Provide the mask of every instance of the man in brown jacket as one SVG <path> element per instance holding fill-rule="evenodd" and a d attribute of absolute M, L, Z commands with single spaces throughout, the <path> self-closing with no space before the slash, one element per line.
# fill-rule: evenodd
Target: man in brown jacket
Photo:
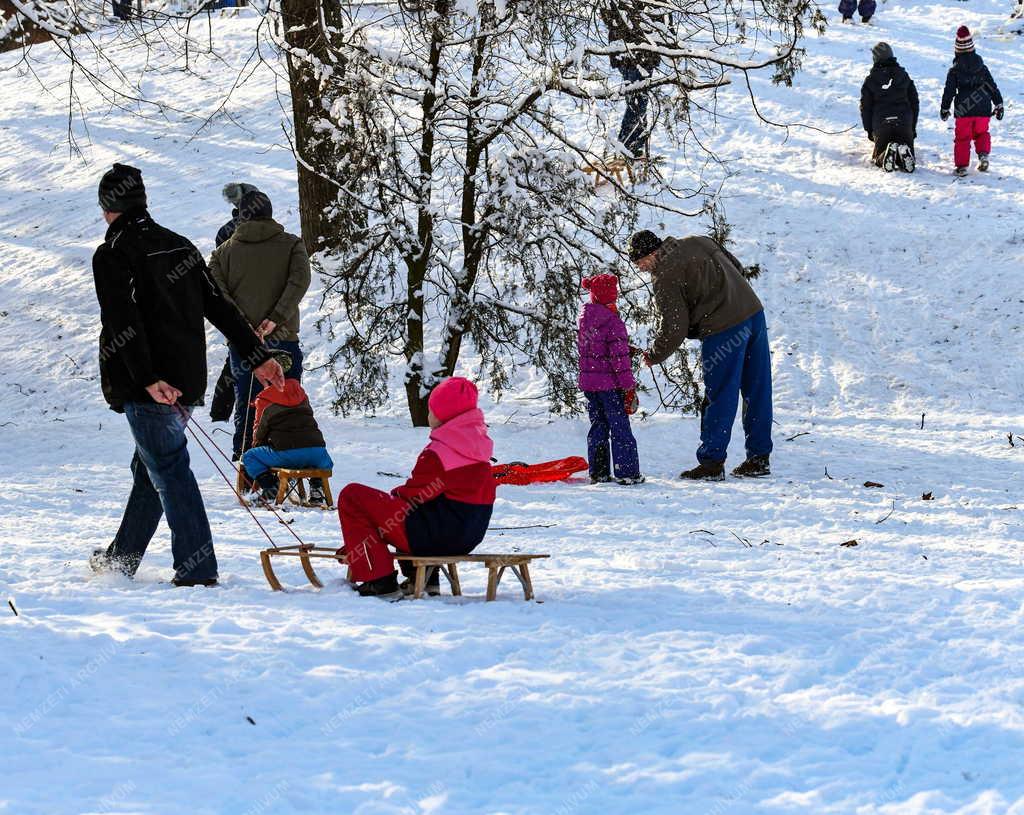
<path fill-rule="evenodd" d="M 285 376 L 301 381 L 303 355 L 299 345 L 299 305 L 309 286 L 311 277 L 307 251 L 301 238 L 286 232 L 273 218 L 272 203 L 262 191 L 248 191 L 238 204 L 238 225 L 233 235 L 214 251 L 209 267 L 212 275 L 226 295 L 232 299 L 271 351 L 284 351 L 292 358 L 292 365 Z M 235 380 L 235 430 L 233 444 L 235 461 L 249 446 L 252 428 L 246 418 L 251 415 L 251 404 L 254 397 L 252 375 L 242 356 L 233 345 L 229 345 L 232 374 Z"/>
<path fill-rule="evenodd" d="M 629 257 L 638 267 L 651 275 L 655 301 L 662 320 L 644 360 L 647 365 L 661 364 L 688 339 L 700 339 L 705 394 L 701 417 L 701 444 L 697 452 L 698 466 L 680 474 L 683 479 L 718 480 L 724 479 L 724 463 L 741 392 L 743 397 L 743 424 L 746 440 L 746 459 L 732 474 L 741 477 L 757 477 L 770 475 L 772 408 L 771 361 L 763 306 L 742 272 L 740 261 L 709 237 L 668 238 L 663 241 L 646 229 L 630 237 Z"/>

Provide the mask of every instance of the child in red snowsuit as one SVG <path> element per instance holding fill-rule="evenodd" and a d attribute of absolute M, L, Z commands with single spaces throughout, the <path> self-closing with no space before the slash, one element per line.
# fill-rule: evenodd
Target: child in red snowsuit
<path fill-rule="evenodd" d="M 1002 120 L 1004 113 L 1003 98 L 988 68 L 975 50 L 973 39 L 967 26 L 961 26 L 956 32 L 954 63 L 948 72 L 940 108 L 940 117 L 944 121 L 949 118 L 951 105 L 955 119 L 954 153 L 955 173 L 959 176 L 965 175 L 971 158 L 971 146 L 972 140 L 978 157 L 978 171 L 988 171 L 991 140 L 989 130 L 990 118 L 994 115 L 997 120 Z"/>
<path fill-rule="evenodd" d="M 344 545 L 338 552 L 345 557 L 362 596 L 392 595 L 400 591 L 389 544 L 397 550 L 418 555 L 461 555 L 470 553 L 482 540 L 488 527 L 495 498 L 495 483 L 490 464 L 493 447 L 481 411 L 477 408 L 478 390 L 469 380 L 453 376 L 435 387 L 429 398 L 430 442 L 421 453 L 407 482 L 388 493 L 358 483 L 349 484 L 340 492 L 338 507 Z M 436 594 L 439 589 L 436 571 L 427 590 Z"/>

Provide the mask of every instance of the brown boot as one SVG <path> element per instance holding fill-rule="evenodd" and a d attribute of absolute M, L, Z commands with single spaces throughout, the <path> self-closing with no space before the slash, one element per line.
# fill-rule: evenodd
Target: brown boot
<path fill-rule="evenodd" d="M 724 462 L 701 462 L 697 467 L 680 473 L 680 478 L 686 480 L 720 481 L 725 479 Z"/>
<path fill-rule="evenodd" d="M 732 476 L 743 478 L 756 478 L 769 476 L 771 473 L 768 454 L 750 457 L 732 471 Z"/>

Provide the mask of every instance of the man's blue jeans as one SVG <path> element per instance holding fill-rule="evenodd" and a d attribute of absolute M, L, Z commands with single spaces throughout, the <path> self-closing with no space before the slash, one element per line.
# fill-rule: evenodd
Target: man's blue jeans
<path fill-rule="evenodd" d="M 701 443 L 696 456 L 700 462 L 724 462 L 741 394 L 743 398 L 743 427 L 745 432 L 747 457 L 769 455 L 772 451 L 772 384 L 770 350 L 764 312 L 760 311 L 732 328 L 707 337 L 702 341 L 701 350 L 705 395 L 701 418 Z"/>
<path fill-rule="evenodd" d="M 170 527 L 173 564 L 177 577 L 198 580 L 217 578 L 218 569 L 210 528 L 200 492 L 191 469 L 185 434 L 186 416 L 191 414 L 191 409 L 153 403 L 127 402 L 123 408 L 137 447 L 131 465 L 134 481 L 121 524 L 106 554 L 121 565 L 127 573 L 134 575 L 163 515 Z"/>
<path fill-rule="evenodd" d="M 625 94 L 625 108 L 618 135 L 619 141 L 636 157 L 643 156 L 648 138 L 647 125 L 648 91 L 644 90 Z M 619 69 L 624 81 L 628 83 L 635 83 L 647 78 L 637 67 L 624 67 Z"/>
<path fill-rule="evenodd" d="M 243 451 L 250 447 L 253 430 L 254 411 L 250 404 L 263 389 L 243 357 L 234 347 L 229 346 L 229 355 L 232 374 L 235 380 L 235 389 L 236 395 L 234 411 L 233 459 L 238 461 Z M 284 377 L 301 381 L 303 354 L 297 341 L 267 340 L 264 345 L 272 352 L 281 351 L 288 353 L 292 359 L 292 364 Z"/>

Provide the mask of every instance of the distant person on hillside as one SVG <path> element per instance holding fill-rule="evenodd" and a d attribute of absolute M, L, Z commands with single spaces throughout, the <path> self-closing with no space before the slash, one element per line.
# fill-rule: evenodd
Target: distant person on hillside
<path fill-rule="evenodd" d="M 630 426 L 629 416 L 637 410 L 636 382 L 633 375 L 628 334 L 617 308 L 618 280 L 613 274 L 600 274 L 582 280 L 583 288 L 590 292 L 590 302 L 584 306 L 578 327 L 579 385 L 586 398 L 591 427 L 588 437 L 588 458 L 591 483 L 605 483 L 613 480 L 622 485 L 632 485 L 644 482 L 639 465 L 637 444 Z"/>
<path fill-rule="evenodd" d="M 284 231 L 283 226 L 274 220 L 271 201 L 263 192 L 249 191 L 241 197 L 238 209 L 239 223 L 233 236 L 214 251 L 210 265 L 210 272 L 221 288 L 236 304 L 269 348 L 286 352 L 292 357 L 292 365 L 286 376 L 301 381 L 303 355 L 299 343 L 299 307 L 311 281 L 309 261 L 305 245 L 300 237 Z M 235 380 L 235 431 L 233 441 L 234 458 L 238 460 L 249 445 L 251 434 L 251 404 L 254 397 L 252 371 L 246 365 L 241 349 L 229 344 L 232 374 Z"/>
<path fill-rule="evenodd" d="M 876 0 L 844 0 L 840 0 L 838 10 L 842 16 L 842 23 L 852 23 L 854 13 L 859 12 L 863 24 L 869 23 L 876 10 Z"/>
<path fill-rule="evenodd" d="M 978 157 L 978 170 L 985 173 L 989 168 L 989 157 L 991 149 L 990 118 L 993 114 L 997 120 L 1002 120 L 1004 115 L 1003 98 L 987 66 L 976 52 L 972 36 L 967 26 L 961 26 L 956 33 L 954 61 L 948 72 L 940 109 L 940 116 L 943 121 L 949 120 L 951 104 L 955 121 L 954 152 L 955 172 L 956 176 L 965 176 L 970 162 L 972 140 Z"/>
<path fill-rule="evenodd" d="M 887 172 L 898 169 L 912 173 L 916 165 L 914 146 L 919 110 L 919 97 L 914 83 L 904 68 L 899 65 L 890 46 L 884 42 L 879 42 L 872 49 L 874 66 L 862 85 L 860 106 L 862 122 L 869 138 L 874 144 L 872 161 Z"/>
<path fill-rule="evenodd" d="M 232 206 L 232 214 L 231 219 L 221 226 L 215 237 L 215 246 L 218 247 L 229 239 L 234 233 L 240 222 L 239 213 L 239 206 L 242 198 L 245 194 L 259 191 L 254 185 L 242 182 L 232 182 L 225 185 L 222 191 L 223 198 Z"/>
<path fill-rule="evenodd" d="M 219 571 L 203 501 L 190 466 L 185 428 L 193 407 L 201 404 L 207 386 L 205 319 L 221 331 L 260 381 L 283 388 L 283 373 L 236 307 L 226 298 L 211 278 L 201 254 L 188 240 L 158 225 L 150 216 L 141 171 L 117 163 L 101 178 L 98 198 L 109 230 L 93 258 L 93 272 L 102 325 L 99 362 L 103 395 L 112 409 L 125 415 L 136 446 L 131 466 L 134 482 L 120 527 L 109 548 L 95 550 L 89 562 L 94 571 L 134 575 L 163 516 L 170 530 L 176 586 L 215 585 Z"/>
<path fill-rule="evenodd" d="M 634 84 L 650 78 L 660 62 L 660 57 L 648 49 L 634 49 L 630 46 L 651 44 L 648 35 L 653 29 L 655 21 L 643 0 L 601 0 L 598 11 L 607 29 L 609 45 L 621 43 L 626 50 L 609 56 L 611 66 L 619 72 L 624 82 Z M 625 93 L 625 109 L 618 133 L 618 140 L 629 152 L 628 159 L 642 158 L 646 154 L 649 135 L 647 119 L 649 91 L 644 89 Z"/>
<path fill-rule="evenodd" d="M 210 416 L 214 422 L 226 421 L 231 417 L 234 407 L 235 397 L 234 379 L 231 372 L 230 354 L 224 364 L 215 386 L 211 401 Z M 242 182 L 232 182 L 225 185 L 222 191 L 223 198 L 232 206 L 232 218 L 220 227 L 215 237 L 215 246 L 218 247 L 229 239 L 234 233 L 239 223 L 238 207 L 243 194 L 258 191 L 255 186 Z"/>
<path fill-rule="evenodd" d="M 680 473 L 682 479 L 718 481 L 724 479 L 724 464 L 741 393 L 744 401 L 742 418 L 746 441 L 746 460 L 732 471 L 736 477 L 760 477 L 770 475 L 770 455 L 772 451 L 772 382 L 770 352 L 763 306 L 744 275 L 741 263 L 713 239 L 707 237 L 667 238 L 663 241 L 646 229 L 631 236 L 628 253 L 631 260 L 651 277 L 655 301 L 661 321 L 643 361 L 649 365 L 660 364 L 677 351 L 688 338 L 700 340 L 705 393 L 700 430 L 701 443 L 697 453 L 698 467 Z"/>

